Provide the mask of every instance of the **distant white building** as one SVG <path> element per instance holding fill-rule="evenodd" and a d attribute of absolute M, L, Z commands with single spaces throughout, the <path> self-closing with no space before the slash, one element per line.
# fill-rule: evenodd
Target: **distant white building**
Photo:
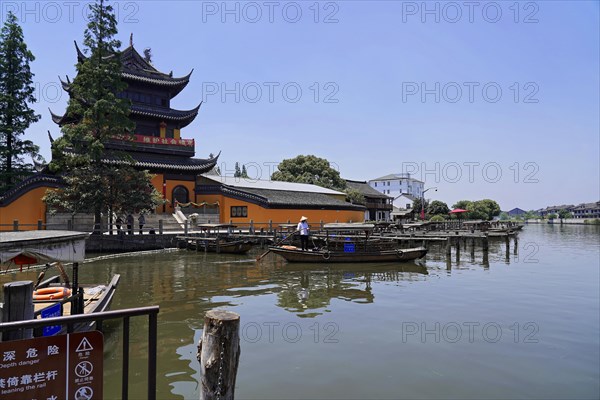
<path fill-rule="evenodd" d="M 397 173 L 399 174 L 391 174 L 374 179 L 369 181 L 369 185 L 380 192 L 394 198 L 393 205 L 401 209 L 406 209 L 411 199 L 411 201 L 422 196 L 424 188 L 424 182 L 411 177 L 410 174 Z"/>

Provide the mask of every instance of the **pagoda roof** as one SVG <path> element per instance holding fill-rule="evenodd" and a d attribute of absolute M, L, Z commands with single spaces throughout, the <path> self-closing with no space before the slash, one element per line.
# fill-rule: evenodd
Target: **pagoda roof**
<path fill-rule="evenodd" d="M 130 108 L 131 112 L 130 116 L 149 117 L 159 119 L 165 121 L 170 121 L 178 123 L 182 128 L 190 124 L 196 117 L 202 104 L 202 101 L 198 106 L 190 110 L 186 110 L 166 109 L 168 108 L 154 106 L 137 104 L 132 104 Z M 74 121 L 66 116 L 66 114 L 62 115 L 55 114 L 50 110 L 52 121 L 61 126 Z"/>
<path fill-rule="evenodd" d="M 218 160 L 220 153 L 212 158 L 202 159 L 172 155 L 156 154 L 144 152 L 126 152 L 130 158 L 124 158 L 113 152 L 107 151 L 101 160 L 103 164 L 114 165 L 130 165 L 138 169 L 162 172 L 178 172 L 185 173 L 202 174 L 207 172 L 214 168 Z"/>
<path fill-rule="evenodd" d="M 162 89 L 168 89 L 171 99 L 179 93 L 186 87 L 193 72 L 193 68 L 187 76 L 179 77 L 173 77 L 173 72 L 165 73 L 158 70 L 142 56 L 139 53 L 131 43 L 127 48 L 120 52 L 120 56 L 122 65 L 122 78 L 127 82 L 138 82 L 154 86 L 158 86 Z M 88 58 L 80 49 L 75 41 L 76 52 L 77 51 L 78 62 L 82 62 Z"/>

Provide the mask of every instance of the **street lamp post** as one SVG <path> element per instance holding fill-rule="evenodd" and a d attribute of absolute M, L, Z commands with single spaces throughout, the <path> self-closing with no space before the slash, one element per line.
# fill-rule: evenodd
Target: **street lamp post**
<path fill-rule="evenodd" d="M 421 203 L 421 220 L 423 221 L 425 218 L 424 206 L 425 196 L 424 197 L 426 191 L 433 189 L 436 191 L 437 191 L 437 187 L 431 187 L 424 190 L 423 190 L 422 194 Z"/>

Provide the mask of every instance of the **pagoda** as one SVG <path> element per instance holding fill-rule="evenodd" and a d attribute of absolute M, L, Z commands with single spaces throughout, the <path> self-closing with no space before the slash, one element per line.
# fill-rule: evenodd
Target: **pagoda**
<path fill-rule="evenodd" d="M 122 68 L 121 77 L 128 87 L 117 96 L 131 100 L 130 119 L 136 124 L 133 137 L 111 139 L 105 146 L 107 153 L 103 161 L 107 163 L 122 163 L 126 161 L 111 156 L 111 151 L 125 151 L 132 158 L 135 168 L 147 170 L 155 175 L 153 183 L 166 199 L 170 201 L 170 205 L 163 208 L 164 213 L 177 202 L 186 203 L 194 199 L 196 176 L 209 171 L 215 167 L 219 155 L 205 159 L 194 158 L 195 152 L 195 139 L 186 139 L 181 137 L 181 130 L 194 121 L 198 113 L 202 103 L 190 110 L 179 110 L 171 108 L 171 100 L 181 92 L 188 84 L 193 71 L 182 77 L 174 77 L 172 71 L 167 74 L 156 69 L 151 62 L 139 54 L 130 39 L 130 45 L 120 53 Z M 60 126 L 72 122 L 64 115 L 58 115 L 51 112 L 53 121 Z M 75 42 L 78 62 L 82 62 L 87 58 Z M 67 76 L 66 81 L 61 80 L 63 89 L 70 94 L 70 81 Z"/>

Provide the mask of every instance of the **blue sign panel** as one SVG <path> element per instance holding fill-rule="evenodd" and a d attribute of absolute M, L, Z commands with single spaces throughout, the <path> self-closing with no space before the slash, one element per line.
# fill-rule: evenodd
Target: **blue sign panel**
<path fill-rule="evenodd" d="M 349 253 L 354 253 L 355 251 L 355 244 L 353 243 L 344 243 L 344 252 Z"/>
<path fill-rule="evenodd" d="M 56 303 L 46 308 L 41 311 L 41 318 L 48 318 L 57 317 L 61 316 L 61 303 Z M 61 329 L 61 325 L 56 325 L 52 326 L 47 326 L 43 328 L 43 336 L 49 336 L 56 335 Z"/>

